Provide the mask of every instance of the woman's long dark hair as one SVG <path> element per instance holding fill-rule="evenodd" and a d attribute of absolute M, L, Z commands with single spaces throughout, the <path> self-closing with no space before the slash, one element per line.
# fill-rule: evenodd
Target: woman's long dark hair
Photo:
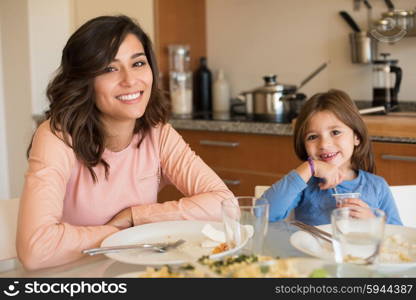
<path fill-rule="evenodd" d="M 47 90 L 47 96 L 50 102 L 49 110 L 45 112 L 45 118 L 50 120 L 51 131 L 56 135 L 63 137 L 65 143 L 73 149 L 78 160 L 82 162 L 89 170 L 95 183 L 98 179 L 92 168 L 100 163 L 104 166 L 107 179 L 110 167 L 102 157 L 105 147 L 105 131 L 100 118 L 100 113 L 95 104 L 94 78 L 102 73 L 115 57 L 122 42 L 128 34 L 134 34 L 141 42 L 153 74 L 153 81 L 150 99 L 143 116 L 136 120 L 134 133 L 142 133 L 142 139 L 151 128 L 160 123 L 167 123 L 171 106 L 159 88 L 159 74 L 155 56 L 150 39 L 137 23 L 127 16 L 121 15 L 119 16 L 101 16 L 90 20 L 80 27 L 69 39 L 63 50 L 61 64 L 54 79 L 49 83 Z M 28 151 L 32 148 L 30 144 Z"/>
<path fill-rule="evenodd" d="M 325 111 L 331 112 L 341 121 L 346 125 L 351 128 L 358 138 L 360 142 L 354 149 L 351 159 L 352 168 L 355 170 L 361 169 L 375 174 L 375 164 L 371 141 L 369 137 L 367 128 L 356 106 L 349 96 L 345 92 L 338 90 L 331 90 L 325 93 L 319 93 L 312 96 L 303 106 L 295 124 L 294 137 L 294 145 L 296 154 L 301 160 L 306 161 L 308 157 L 305 146 L 305 139 L 308 123 L 311 118 L 316 112 Z"/>

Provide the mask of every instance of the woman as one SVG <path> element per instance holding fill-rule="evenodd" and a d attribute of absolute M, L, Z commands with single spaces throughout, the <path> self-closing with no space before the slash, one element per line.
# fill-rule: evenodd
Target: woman
<path fill-rule="evenodd" d="M 158 87 L 158 71 L 150 40 L 138 25 L 126 16 L 102 16 L 89 21 L 79 28 L 69 39 L 63 51 L 62 62 L 57 74 L 48 87 L 47 93 L 50 103 L 46 118 L 36 131 L 29 149 L 29 165 L 21 201 L 17 239 L 17 255 L 26 269 L 35 269 L 67 263 L 80 258 L 83 249 L 99 246 L 103 239 L 119 230 L 132 226 L 151 222 L 189 219 L 220 220 L 220 201 L 233 196 L 217 175 L 193 152 L 180 136 L 167 122 L 169 107 Z M 176 201 L 157 203 L 157 194 L 167 181 L 172 183 L 186 196 Z"/>

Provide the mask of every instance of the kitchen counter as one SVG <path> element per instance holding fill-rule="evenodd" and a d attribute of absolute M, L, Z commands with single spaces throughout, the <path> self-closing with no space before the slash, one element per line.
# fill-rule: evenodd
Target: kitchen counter
<path fill-rule="evenodd" d="M 279 135 L 288 136 L 293 135 L 293 128 L 291 124 L 254 122 L 243 121 L 197 120 L 175 119 L 171 119 L 169 123 L 176 129 L 185 130 L 200 130 L 224 132 L 230 132 L 256 134 L 273 135 Z M 362 116 L 367 125 L 372 141 L 416 144 L 416 116 L 408 115 L 402 115 L 398 113 L 389 115 L 383 115 Z"/>

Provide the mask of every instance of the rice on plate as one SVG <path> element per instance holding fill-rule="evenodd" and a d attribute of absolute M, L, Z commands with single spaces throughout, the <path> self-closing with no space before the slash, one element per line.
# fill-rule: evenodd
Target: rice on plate
<path fill-rule="evenodd" d="M 315 277 L 329 277 L 329 275 L 322 267 L 323 264 L 321 260 L 310 258 L 288 258 L 282 259 L 258 255 L 243 255 L 232 256 L 217 260 L 210 259 L 208 256 L 204 256 L 199 259 L 199 263 L 207 267 L 219 277 L 230 278 L 284 278 Z M 164 266 L 160 268 L 148 267 L 145 272 L 140 273 L 137 277 L 144 278 L 158 278 L 162 277 L 169 278 L 210 277 L 207 273 L 196 265 L 191 264 L 187 264 L 178 267 Z"/>

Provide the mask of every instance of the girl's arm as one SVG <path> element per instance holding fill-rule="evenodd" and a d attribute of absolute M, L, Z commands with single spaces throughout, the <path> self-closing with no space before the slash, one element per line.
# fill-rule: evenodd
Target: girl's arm
<path fill-rule="evenodd" d="M 29 165 L 20 203 L 16 247 L 18 256 L 24 267 L 28 269 L 36 269 L 60 265 L 73 261 L 83 256 L 80 251 L 86 248 L 97 247 L 105 237 L 117 231 L 114 226 L 75 226 L 62 222 L 63 204 L 66 191 L 66 185 L 70 177 L 75 161 L 75 157 L 71 149 L 50 131 L 49 122 L 45 122 L 38 129 L 34 137 L 29 159 Z"/>
<path fill-rule="evenodd" d="M 234 196 L 214 171 L 203 162 L 201 158 L 192 151 L 189 146 L 175 130 L 168 123 L 162 127 L 159 140 L 160 161 L 163 174 L 173 184 L 186 196 L 176 201 L 169 201 L 162 203 L 158 203 L 148 204 L 132 207 L 132 211 L 133 221 L 135 225 L 151 222 L 173 220 L 210 220 L 221 221 L 221 201 Z"/>
<path fill-rule="evenodd" d="M 333 187 L 342 182 L 342 175 L 338 167 L 332 165 L 318 160 L 312 160 L 314 174 L 312 173 L 312 169 L 309 162 L 306 161 L 301 164 L 294 170 L 277 182 L 268 190 L 264 193 L 263 197 L 267 198 L 270 203 L 270 221 L 276 221 L 286 218 L 290 211 L 297 206 L 302 197 L 301 196 L 302 191 L 307 187 L 307 182 L 314 176 L 323 179 L 322 183 L 319 183 L 321 189 L 328 189 Z"/>
<path fill-rule="evenodd" d="M 306 161 L 297 167 L 296 171 L 299 175 L 304 181 L 304 182 L 308 182 L 312 176 L 314 176 L 322 179 L 322 182 L 318 184 L 322 190 L 333 188 L 342 182 L 344 177 L 341 171 L 337 166 L 317 160 L 313 160 L 312 162 L 314 170 L 314 174 L 312 174 L 312 171 L 308 161 Z"/>
<path fill-rule="evenodd" d="M 270 206 L 269 221 L 277 221 L 286 218 L 289 214 L 292 209 L 296 207 L 301 199 L 302 192 L 307 186 L 306 182 L 302 178 L 297 172 L 298 171 L 293 170 L 285 176 L 270 187 L 262 196 L 262 198 L 266 198 L 269 202 Z"/>
<path fill-rule="evenodd" d="M 387 183 L 384 179 L 382 179 L 383 183 L 379 185 L 381 189 L 379 196 L 380 201 L 379 202 L 379 208 L 385 212 L 386 216 L 386 223 L 388 224 L 392 224 L 403 225 L 399 215 L 398 209 L 397 209 L 394 198 L 389 187 Z"/>

